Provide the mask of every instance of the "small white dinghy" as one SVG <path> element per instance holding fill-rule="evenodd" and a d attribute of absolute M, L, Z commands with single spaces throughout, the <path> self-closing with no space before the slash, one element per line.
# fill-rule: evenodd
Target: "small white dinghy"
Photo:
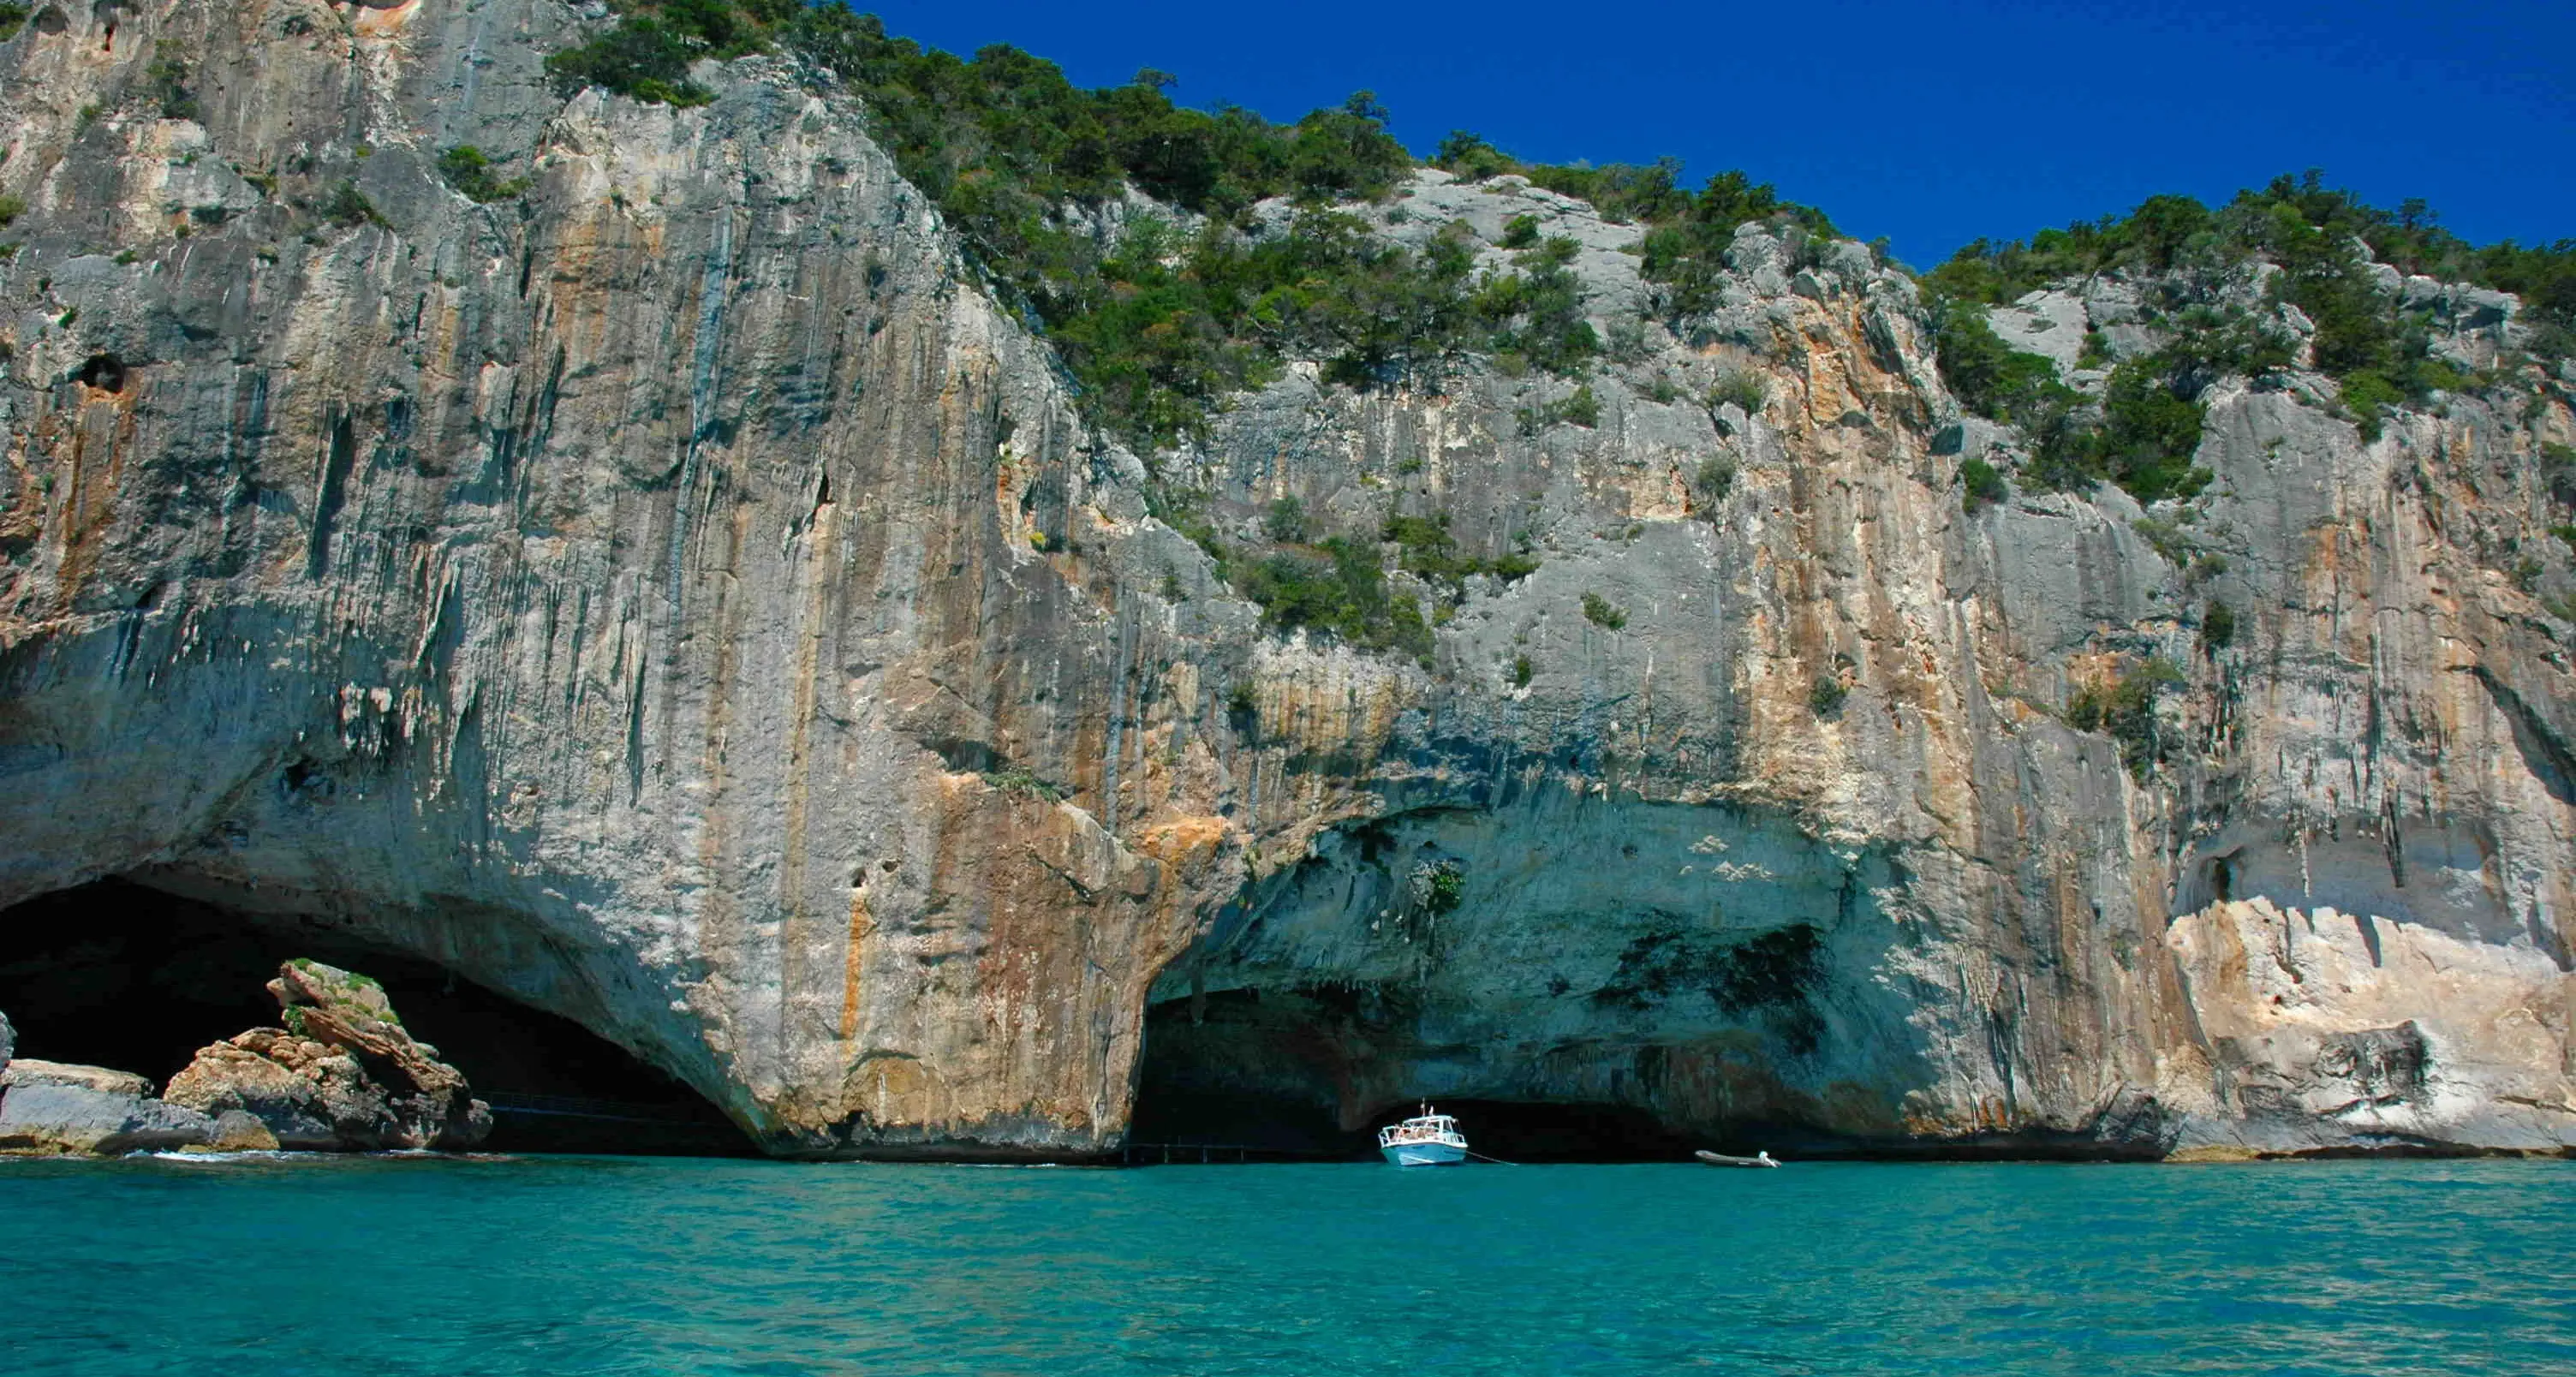
<path fill-rule="evenodd" d="M 1405 1167 L 1460 1164 L 1468 1157 L 1467 1141 L 1457 1128 L 1454 1117 L 1436 1113 L 1427 1104 L 1422 1106 L 1422 1113 L 1379 1131 L 1378 1141 L 1382 1154 L 1389 1163 Z"/>
<path fill-rule="evenodd" d="M 1731 1156 L 1700 1149 L 1695 1154 L 1696 1158 L 1703 1163 L 1715 1166 L 1754 1168 L 1776 1168 L 1782 1165 L 1780 1161 L 1770 1158 L 1766 1150 L 1759 1150 L 1754 1157 Z"/>

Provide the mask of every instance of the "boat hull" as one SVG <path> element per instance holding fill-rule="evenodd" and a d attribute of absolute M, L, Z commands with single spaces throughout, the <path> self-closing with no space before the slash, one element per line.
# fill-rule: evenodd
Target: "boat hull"
<path fill-rule="evenodd" d="M 1400 1166 L 1431 1166 L 1461 1164 L 1466 1158 L 1465 1148 L 1456 1145 L 1432 1142 L 1390 1145 L 1382 1147 L 1382 1154 L 1389 1163 Z"/>

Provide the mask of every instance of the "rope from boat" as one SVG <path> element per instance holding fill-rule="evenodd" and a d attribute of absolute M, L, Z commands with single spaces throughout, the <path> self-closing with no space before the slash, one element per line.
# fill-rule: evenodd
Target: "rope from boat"
<path fill-rule="evenodd" d="M 1516 1166 L 1521 1164 L 1506 1161 L 1481 1154 L 1469 1149 L 1463 1149 L 1467 1156 L 1498 1165 Z"/>

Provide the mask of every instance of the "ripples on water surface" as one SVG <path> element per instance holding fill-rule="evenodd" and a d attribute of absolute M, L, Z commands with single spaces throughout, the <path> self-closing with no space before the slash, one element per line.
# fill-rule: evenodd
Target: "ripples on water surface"
<path fill-rule="evenodd" d="M 7 1369 L 17 1374 L 798 1374 L 1649 1373 L 2576 1373 L 2576 1163 L 2399 1161 L 2197 1167 L 1797 1165 L 1773 1173 L 1672 1166 L 1483 1167 L 1409 1172 L 1369 1165 L 1178 1167 L 1126 1171 L 791 1165 L 678 1159 L 0 1162 L 0 1294 L 8 1300 Z"/>

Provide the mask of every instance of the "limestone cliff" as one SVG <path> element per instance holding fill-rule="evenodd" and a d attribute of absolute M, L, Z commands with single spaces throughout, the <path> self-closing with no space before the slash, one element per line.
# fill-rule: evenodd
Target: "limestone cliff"
<path fill-rule="evenodd" d="M 1802 248 L 1748 225 L 1717 309 L 1643 334 L 1595 379 L 1592 425 L 1550 408 L 1573 387 L 1472 362 L 1435 390 L 1356 393 L 1296 367 L 1181 449 L 1141 458 L 1087 427 L 1045 344 L 993 300 L 829 78 L 768 57 L 700 68 L 717 99 L 692 110 L 549 92 L 538 63 L 584 21 L 552 0 L 430 0 L 351 10 L 299 0 L 185 0 L 151 9 L 46 5 L 0 52 L 0 192 L 24 202 L 1 267 L 0 904 L 111 874 L 396 946 L 585 1024 L 693 1083 L 780 1154 L 1057 1156 L 1113 1149 L 1128 1125 L 1146 1022 L 1196 1081 L 1325 1106 L 1352 1125 L 1419 1094 L 1631 1105 L 1690 1133 L 1759 1121 L 1862 1147 L 2053 1147 L 2111 1154 L 2388 1143 L 2553 1148 L 2576 1142 L 2568 1063 L 2576 715 L 2565 654 L 2568 569 L 2533 456 L 2576 435 L 2562 388 L 2400 414 L 2374 442 L 2297 389 L 2220 388 L 2199 457 L 2217 481 L 2188 511 L 2144 513 L 2115 489 L 1963 507 L 1958 466 L 2017 437 L 1961 415 L 1934 368 L 1915 286 L 1849 242 Z M 1241 539 L 1285 496 L 1325 531 L 1373 537 L 1389 516 L 1441 516 L 1462 551 L 1536 558 L 1526 578 L 1391 579 L 1436 621 L 1428 663 L 1272 633 L 1194 543 L 1149 514 L 1149 495 L 1185 491 Z M 1634 230 L 1508 177 L 1468 186 L 1429 170 L 1366 216 L 1398 240 L 1463 221 L 1492 257 L 1514 215 L 1576 241 L 1586 308 L 1608 327 L 1643 315 Z M 2061 717 L 2072 696 L 2155 658 L 2186 673 L 2152 708 L 2149 756 Z M 2496 356 L 2514 303 L 2407 283 L 2447 310 L 2448 347 Z M 466 143 L 506 157 L 525 194 L 480 204 L 437 175 L 440 151 Z M 2006 328 L 2121 327 L 2115 282 L 2038 299 Z"/>

